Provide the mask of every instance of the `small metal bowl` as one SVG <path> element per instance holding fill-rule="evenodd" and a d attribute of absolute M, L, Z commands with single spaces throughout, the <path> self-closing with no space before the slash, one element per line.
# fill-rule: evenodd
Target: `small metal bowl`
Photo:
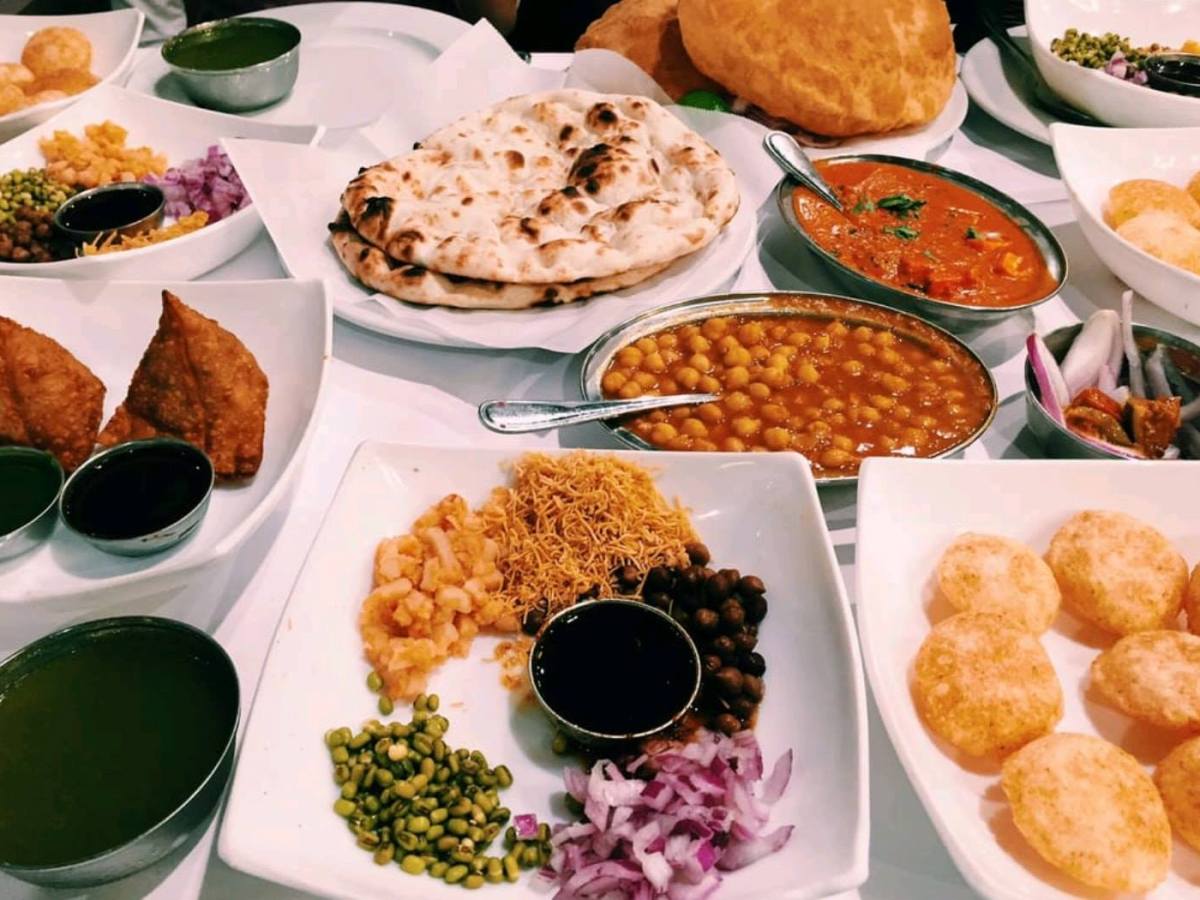
<path fill-rule="evenodd" d="M 52 221 L 57 231 L 76 244 L 93 243 L 121 235 L 134 235 L 160 227 L 164 219 L 165 195 L 159 187 L 141 182 L 124 182 L 111 184 L 83 191 L 70 197 L 54 214 Z M 126 222 L 102 229 L 83 230 L 66 225 L 71 212 L 99 197 L 105 197 L 111 195 L 132 195 L 129 200 L 140 204 L 142 214 Z"/>
<path fill-rule="evenodd" d="M 240 690 L 236 668 L 222 646 L 209 635 L 189 625 L 164 618 L 129 616 L 104 619 L 67 627 L 39 639 L 0 662 L 0 698 L 9 687 L 55 657 L 70 653 L 87 641 L 115 633 L 143 630 L 186 645 L 187 651 L 211 663 L 220 674 L 231 715 L 226 743 L 206 776 L 194 788 L 193 792 L 166 816 L 135 839 L 88 858 L 59 865 L 32 866 L 15 863 L 0 856 L 0 871 L 27 882 L 48 887 L 77 889 L 114 881 L 149 867 L 184 842 L 207 819 L 219 800 L 232 771 L 240 709 Z M 69 777 L 69 771 L 38 772 L 38 778 L 49 779 L 51 788 L 55 778 Z"/>
<path fill-rule="evenodd" d="M 1194 97 L 1200 97 L 1200 54 L 1176 53 L 1163 53 L 1150 56 L 1146 61 L 1144 67 L 1150 85 L 1157 89 Z"/>
<path fill-rule="evenodd" d="M 1025 399 L 1027 423 L 1030 430 L 1047 455 L 1054 458 L 1100 459 L 1125 459 L 1081 438 L 1051 417 L 1041 402 L 1040 393 L 1031 363 L 1027 357 L 1024 367 Z M 1134 340 L 1142 347 L 1160 344 L 1186 352 L 1200 361 L 1200 346 L 1171 333 L 1149 326 L 1133 324 Z M 1044 342 L 1057 362 L 1061 362 L 1083 327 L 1082 323 L 1060 328 L 1043 336 Z"/>
<path fill-rule="evenodd" d="M 21 464 L 28 466 L 45 466 L 57 479 L 57 487 L 44 508 L 25 524 L 0 535 L 0 560 L 11 559 L 32 549 L 50 536 L 57 522 L 57 508 L 65 477 L 62 467 L 52 454 L 31 448 L 15 446 L 0 447 L 0 465 Z"/>
<path fill-rule="evenodd" d="M 190 98 L 200 106 L 227 112 L 241 112 L 261 108 L 277 102 L 290 94 L 298 75 L 300 58 L 301 32 L 296 26 L 278 19 L 262 17 L 237 17 L 204 23 L 185 30 L 167 41 L 162 47 L 161 55 Z M 248 66 L 226 69 L 198 69 L 179 64 L 175 60 L 183 46 L 209 44 L 253 38 L 265 34 L 281 38 L 291 47 L 275 57 Z"/>
<path fill-rule="evenodd" d="M 832 157 L 827 162 L 867 162 L 884 163 L 935 176 L 978 195 L 996 207 L 1025 233 L 1035 243 L 1055 283 L 1054 288 L 1044 296 L 1019 306 L 999 307 L 975 307 L 932 298 L 919 292 L 905 289 L 869 277 L 846 265 L 811 238 L 796 215 L 792 201 L 793 190 L 802 185 L 793 179 L 783 178 L 776 190 L 776 200 L 781 216 L 808 249 L 830 269 L 833 274 L 852 294 L 933 320 L 945 326 L 965 330 L 988 326 L 1047 302 L 1058 293 L 1067 280 L 1068 264 L 1064 250 L 1051 230 L 1021 204 L 987 184 L 964 174 L 922 161 L 884 155 L 867 154 Z"/>
<path fill-rule="evenodd" d="M 663 610 L 637 599 L 617 597 L 600 600 L 583 601 L 561 610 L 545 622 L 541 635 L 545 635 L 557 620 L 565 615 L 578 612 L 582 607 L 594 604 L 621 604 L 633 607 L 659 617 L 678 633 L 691 651 L 694 663 L 694 682 L 686 700 L 672 717 L 652 727 L 636 733 L 622 734 L 610 734 L 598 732 L 582 727 L 561 715 L 546 701 L 538 687 L 538 679 L 535 672 L 536 644 L 530 654 L 527 668 L 530 685 L 540 706 L 557 728 L 584 746 L 603 748 L 628 744 L 660 734 L 671 728 L 685 715 L 695 702 L 702 683 L 702 665 L 700 655 L 695 643 L 684 627 Z"/>
<path fill-rule="evenodd" d="M 65 527 L 98 549 L 118 556 L 139 557 L 163 551 L 182 542 L 196 530 L 207 512 L 215 480 L 215 471 L 207 455 L 189 442 L 169 437 L 158 437 L 119 444 L 95 454 L 82 464 L 67 480 L 58 500 L 59 513 Z M 78 528 L 72 521 L 68 508 L 74 485 L 98 464 L 118 454 L 136 452 L 139 447 L 173 446 L 205 466 L 208 474 L 207 487 L 202 496 L 188 512 L 175 521 L 151 533 L 127 538 L 112 538 L 96 536 Z"/>
<path fill-rule="evenodd" d="M 716 295 L 686 301 L 646 312 L 618 325 L 597 339 L 586 352 L 580 370 L 580 388 L 583 399 L 604 400 L 601 380 L 611 361 L 621 349 L 643 337 L 691 322 L 718 316 L 752 316 L 805 317 L 827 319 L 838 317 L 867 324 L 878 325 L 882 322 L 903 332 L 915 341 L 944 340 L 985 375 L 991 389 L 991 401 L 988 413 L 977 429 L 963 440 L 931 458 L 943 458 L 960 452 L 983 435 L 994 419 L 999 402 L 995 381 L 985 363 L 961 340 L 946 330 L 913 315 L 884 305 L 834 295 L 811 292 L 773 292 Z M 605 420 L 600 423 L 617 439 L 632 449 L 655 451 L 662 449 L 646 441 L 618 421 Z M 856 485 L 858 475 L 818 475 L 813 473 L 818 487 Z"/>

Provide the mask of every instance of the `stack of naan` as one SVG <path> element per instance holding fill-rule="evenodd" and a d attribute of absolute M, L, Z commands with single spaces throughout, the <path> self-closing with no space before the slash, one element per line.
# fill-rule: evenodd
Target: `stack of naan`
<path fill-rule="evenodd" d="M 647 98 L 566 89 L 512 98 L 471 114 L 430 135 L 412 151 L 361 171 L 342 192 L 340 216 L 330 226 L 332 245 L 350 274 L 372 289 L 413 303 L 468 308 L 515 309 L 564 303 L 637 284 L 709 244 L 736 213 L 740 199 L 732 171 L 716 151 L 677 118 Z"/>

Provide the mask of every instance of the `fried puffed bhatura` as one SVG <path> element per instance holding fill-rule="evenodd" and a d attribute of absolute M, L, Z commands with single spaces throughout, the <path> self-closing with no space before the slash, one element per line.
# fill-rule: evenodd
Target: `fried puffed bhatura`
<path fill-rule="evenodd" d="M 1042 858 L 1069 876 L 1089 886 L 1116 891 L 1148 891 L 1167 877 L 1171 854 L 1171 833 L 1166 811 L 1153 782 L 1134 757 L 1109 742 L 1090 735 L 1059 733 L 1039 738 L 1011 755 L 1003 764 L 1001 786 L 1011 806 L 1016 827 Z"/>
<path fill-rule="evenodd" d="M 1063 714 L 1063 693 L 1050 659 L 1036 637 L 1000 616 L 982 613 L 960 613 L 937 624 L 921 646 L 915 662 L 914 693 L 917 707 L 929 727 L 950 744 L 971 756 L 981 756 L 1012 751 L 1051 731 Z"/>
<path fill-rule="evenodd" d="M 935 577 L 939 594 L 958 611 L 988 613 L 1004 616 L 1023 629 L 1038 635 L 1048 629 L 1058 612 L 1061 594 L 1052 572 L 1044 560 L 1023 543 L 1002 536 L 967 533 L 956 538 L 946 550 L 938 563 Z"/>
<path fill-rule="evenodd" d="M 1184 841 L 1194 848 L 1200 851 L 1200 736 L 1183 742 L 1162 760 L 1155 773 L 1154 780 L 1160 792 L 1169 820 Z"/>
<path fill-rule="evenodd" d="M 1071 611 L 1108 632 L 1119 635 L 1169 628 L 1173 625 L 1181 609 L 1188 573 L 1186 562 L 1159 531 L 1124 513 L 1108 511 L 1083 511 L 1069 518 L 1053 537 L 1046 558 L 1062 592 L 1063 603 Z"/>
<path fill-rule="evenodd" d="M 105 446 L 161 435 L 175 436 L 195 444 L 208 454 L 218 477 L 225 479 L 249 477 L 257 472 L 262 460 L 269 383 L 253 355 L 235 335 L 191 308 L 170 292 L 163 290 L 163 309 L 157 330 L 131 380 L 127 396 L 102 431 L 98 441 Z"/>
<path fill-rule="evenodd" d="M 92 453 L 103 412 L 104 385 L 89 369 L 53 339 L 7 318 L 0 317 L 0 444 L 29 446 L 52 453 L 67 472 L 72 471 Z"/>
<path fill-rule="evenodd" d="M 684 45 L 696 68 L 738 96 L 815 134 L 838 137 L 887 132 L 932 121 L 945 106 L 954 87 L 956 58 L 947 10 L 943 0 L 804 0 L 679 0 L 678 14 Z"/>
<path fill-rule="evenodd" d="M 608 8 L 602 16 L 591 24 L 575 46 L 576 51 L 595 48 L 611 50 L 629 59 L 650 75 L 665 92 L 677 101 L 693 90 L 720 91 L 721 87 L 697 69 L 688 56 L 683 44 L 678 16 L 679 0 L 622 0 Z"/>
<path fill-rule="evenodd" d="M 1192 573 L 1186 592 L 1184 602 L 1188 627 L 1193 634 L 1200 635 L 1200 564 L 1198 564 Z"/>
<path fill-rule="evenodd" d="M 1165 728 L 1200 731 L 1200 637 L 1177 631 L 1149 631 L 1126 636 L 1096 658 L 1091 667 L 1092 683 L 1107 702 L 1133 718 Z"/>

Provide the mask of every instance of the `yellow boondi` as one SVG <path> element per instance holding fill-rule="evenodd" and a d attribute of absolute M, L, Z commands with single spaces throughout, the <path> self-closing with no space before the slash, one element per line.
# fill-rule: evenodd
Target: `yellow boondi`
<path fill-rule="evenodd" d="M 50 177 L 67 184 L 87 189 L 116 182 L 130 182 L 140 180 L 151 174 L 162 175 L 167 169 L 167 158 L 148 147 L 126 147 L 127 130 L 113 122 L 107 120 L 102 123 L 85 126 L 83 138 L 59 129 L 50 137 L 39 139 L 39 147 L 47 163 L 46 170 Z"/>

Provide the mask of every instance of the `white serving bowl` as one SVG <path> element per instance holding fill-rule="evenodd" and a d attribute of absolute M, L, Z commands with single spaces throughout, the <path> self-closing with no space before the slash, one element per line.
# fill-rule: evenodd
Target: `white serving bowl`
<path fill-rule="evenodd" d="M 86 103 L 80 103 L 0 146 L 0 173 L 45 164 L 38 141 L 62 129 L 81 136 L 86 126 L 110 120 L 128 130 L 127 147 L 147 146 L 166 155 L 169 167 L 204 156 L 209 146 L 217 144 L 222 136 L 234 134 L 280 142 L 308 143 L 318 131 L 314 126 L 276 125 L 181 105 L 112 86 L 93 88 Z M 192 279 L 228 261 L 252 243 L 263 224 L 253 204 L 220 221 L 186 235 L 148 247 L 100 255 L 43 263 L 19 263 L 0 261 L 0 274 L 46 278 L 119 280 Z"/>
<path fill-rule="evenodd" d="M 1200 167 L 1200 128 L 1154 129 L 1123 129 L 1091 128 L 1055 123 L 1050 128 L 1055 158 L 1081 228 L 1088 243 L 1113 274 L 1144 297 L 1173 314 L 1195 324 L 1200 324 L 1200 276 L 1155 258 L 1123 238 L 1105 223 L 1103 209 L 1111 187 L 1122 181 L 1140 178 L 1158 179 L 1183 187 Z"/>
<path fill-rule="evenodd" d="M 1063 60 L 1050 51 L 1051 42 L 1070 28 L 1096 35 L 1112 32 L 1128 38 L 1135 47 L 1156 43 L 1177 46 L 1189 39 L 1200 40 L 1200 5 L 1194 0 L 1025 0 L 1025 14 L 1034 60 L 1046 83 L 1066 101 L 1109 125 L 1124 127 L 1151 127 L 1200 126 L 1200 98 L 1160 91 L 1121 80 L 1103 72 Z"/>
<path fill-rule="evenodd" d="M 54 16 L 0 15 L 0 62 L 19 62 L 24 45 L 32 33 L 47 27 L 73 27 L 86 34 L 92 44 L 92 73 L 100 79 L 96 86 L 76 95 L 16 111 L 0 117 L 0 142 L 5 141 L 45 121 L 57 113 L 81 100 L 90 98 L 100 86 L 112 83 L 122 84 L 129 74 L 144 24 L 144 15 L 136 9 L 121 9 L 106 12 L 78 15 Z"/>

